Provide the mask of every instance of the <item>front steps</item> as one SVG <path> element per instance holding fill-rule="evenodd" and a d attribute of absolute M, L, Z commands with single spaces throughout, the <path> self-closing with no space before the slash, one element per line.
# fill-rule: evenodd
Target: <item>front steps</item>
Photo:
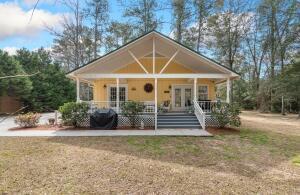
<path fill-rule="evenodd" d="M 157 128 L 160 129 L 201 129 L 201 126 L 197 118 L 194 114 L 182 113 L 163 113 L 157 115 Z"/>

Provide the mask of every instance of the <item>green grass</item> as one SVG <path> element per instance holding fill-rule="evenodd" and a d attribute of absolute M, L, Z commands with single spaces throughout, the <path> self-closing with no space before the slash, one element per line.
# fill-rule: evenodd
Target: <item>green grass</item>
<path fill-rule="evenodd" d="M 132 146 L 133 146 L 139 150 L 140 151 L 147 151 L 154 154 L 160 155 L 164 153 L 164 150 L 162 149 L 162 145 L 166 140 L 168 138 L 164 137 L 131 137 L 127 139 L 127 143 Z"/>
<path fill-rule="evenodd" d="M 255 131 L 247 129 L 241 129 L 240 138 L 249 140 L 251 142 L 254 144 L 264 145 L 269 143 L 270 138 L 269 138 L 268 134 L 262 131 Z"/>
<path fill-rule="evenodd" d="M 292 163 L 297 166 L 300 166 L 300 155 L 298 155 L 292 158 Z"/>
<path fill-rule="evenodd" d="M 175 146 L 177 154 L 178 153 L 190 153 L 195 155 L 199 154 L 203 152 L 200 147 L 192 142 L 189 141 L 189 142 L 180 143 Z"/>

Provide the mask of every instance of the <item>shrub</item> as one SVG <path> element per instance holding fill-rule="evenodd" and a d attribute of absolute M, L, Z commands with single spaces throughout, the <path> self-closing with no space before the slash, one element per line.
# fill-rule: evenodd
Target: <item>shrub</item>
<path fill-rule="evenodd" d="M 240 113 L 240 109 L 237 105 L 233 104 L 223 103 L 219 102 L 213 107 L 212 112 L 212 116 L 218 120 L 219 124 L 220 127 L 222 128 L 228 125 L 237 127 L 241 125 L 241 123 L 239 115 L 241 112 Z"/>
<path fill-rule="evenodd" d="M 36 127 L 39 122 L 39 120 L 41 116 L 40 114 L 36 113 L 28 112 L 30 113 L 22 114 L 21 114 L 15 117 L 15 122 L 18 126 L 27 128 L 32 127 Z"/>
<path fill-rule="evenodd" d="M 121 112 L 124 116 L 129 118 L 130 124 L 132 128 L 135 128 L 135 122 L 137 117 L 139 113 L 143 111 L 144 107 L 144 105 L 142 103 L 133 101 L 127 101 L 129 102 L 124 102 L 121 106 Z"/>
<path fill-rule="evenodd" d="M 86 118 L 88 117 L 88 113 L 89 107 L 87 103 L 82 103 L 68 102 L 70 103 L 66 103 L 62 106 L 60 106 L 59 111 L 61 114 L 61 118 L 64 124 L 69 125 L 71 125 L 75 127 L 79 127 L 80 125 L 80 121 L 82 121 Z"/>

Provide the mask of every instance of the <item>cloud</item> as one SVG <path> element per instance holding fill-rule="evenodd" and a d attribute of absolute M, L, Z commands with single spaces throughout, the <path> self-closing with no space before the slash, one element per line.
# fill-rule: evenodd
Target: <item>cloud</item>
<path fill-rule="evenodd" d="M 29 6 L 35 5 L 37 2 L 37 0 L 23 0 L 24 3 Z M 55 3 L 55 0 L 39 0 L 39 4 L 46 3 Z"/>
<path fill-rule="evenodd" d="M 24 10 L 19 6 L 15 3 L 0 3 L 0 40 L 8 37 L 17 36 L 33 36 L 45 29 L 45 25 L 54 27 L 58 25 L 62 18 L 62 14 L 54 14 L 45 10 L 37 9 L 35 11 L 31 21 L 30 22 L 30 18 L 32 13 L 32 9 L 27 11 Z"/>
<path fill-rule="evenodd" d="M 5 47 L 3 48 L 2 49 L 2 50 L 8 52 L 10 56 L 11 55 L 15 55 L 17 50 L 20 48 L 14 47 Z"/>
<path fill-rule="evenodd" d="M 7 46 L 9 47 L 5 47 L 1 49 L 1 50 L 5 51 L 9 53 L 9 55 L 14 55 L 18 52 L 16 51 L 22 48 L 15 47 L 11 47 Z M 52 47 L 51 46 L 49 47 L 44 47 L 43 49 L 50 52 L 52 51 Z M 40 47 L 38 48 L 34 48 L 28 51 L 38 51 L 38 49 L 42 48 Z"/>

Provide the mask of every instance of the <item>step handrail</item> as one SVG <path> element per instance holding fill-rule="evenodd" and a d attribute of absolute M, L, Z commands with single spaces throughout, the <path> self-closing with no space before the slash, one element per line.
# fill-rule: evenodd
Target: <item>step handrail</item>
<path fill-rule="evenodd" d="M 203 130 L 205 130 L 205 114 L 201 107 L 199 105 L 198 101 L 195 100 L 193 101 L 194 105 L 194 112 L 198 120 L 201 125 Z"/>

